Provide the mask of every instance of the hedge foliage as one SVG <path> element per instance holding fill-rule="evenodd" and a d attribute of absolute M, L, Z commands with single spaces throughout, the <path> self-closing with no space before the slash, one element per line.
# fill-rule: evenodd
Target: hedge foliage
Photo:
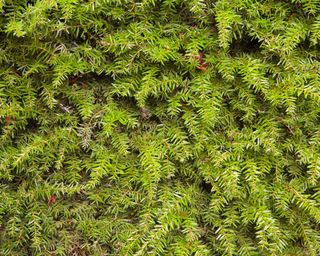
<path fill-rule="evenodd" d="M 318 255 L 320 251 L 320 119 L 320 0 L 12 0 L 1 0 L 0 29 L 0 133 L 0 255 L 20 256 L 33 255 L 136 255 L 252 256 L 257 255 Z"/>

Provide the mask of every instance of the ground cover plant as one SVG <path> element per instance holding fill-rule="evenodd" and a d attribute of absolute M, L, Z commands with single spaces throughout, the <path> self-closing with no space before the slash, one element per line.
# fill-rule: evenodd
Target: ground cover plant
<path fill-rule="evenodd" d="M 20 256 L 33 255 L 162 255 L 193 256 L 319 255 L 320 251 L 320 129 L 320 58 L 320 0 L 53 0 L 0 0 L 0 31 L 0 255 Z"/>

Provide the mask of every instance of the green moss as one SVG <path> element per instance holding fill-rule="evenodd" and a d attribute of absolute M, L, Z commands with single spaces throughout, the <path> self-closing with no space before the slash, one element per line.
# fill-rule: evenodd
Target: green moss
<path fill-rule="evenodd" d="M 262 255 L 318 255 L 320 251 L 320 182 L 320 83 L 319 74 L 320 4 L 318 0 L 273 1 L 235 0 L 194 0 L 190 1 L 176 0 L 54 0 L 20 1 L 1 0 L 0 24 L 0 255 L 16 256 L 35 255 L 192 255 L 196 256 L 227 255 L 247 256 Z"/>

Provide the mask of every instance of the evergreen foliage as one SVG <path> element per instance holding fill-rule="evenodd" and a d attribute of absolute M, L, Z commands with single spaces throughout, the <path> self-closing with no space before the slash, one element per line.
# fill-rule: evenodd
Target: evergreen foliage
<path fill-rule="evenodd" d="M 0 255 L 8 256 L 45 255 L 160 255 L 193 256 L 319 255 L 320 251 L 320 55 L 320 0 L 48 0 L 1 0 L 0 85 Z"/>

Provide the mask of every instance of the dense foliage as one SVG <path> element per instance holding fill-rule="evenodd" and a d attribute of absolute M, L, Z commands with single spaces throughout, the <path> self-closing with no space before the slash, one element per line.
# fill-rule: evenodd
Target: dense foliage
<path fill-rule="evenodd" d="M 0 255 L 20 256 L 31 255 L 192 255 L 196 256 L 215 255 L 317 255 L 320 251 L 320 119 L 320 0 L 53 0 L 1 0 L 0 45 L 0 196 Z"/>

